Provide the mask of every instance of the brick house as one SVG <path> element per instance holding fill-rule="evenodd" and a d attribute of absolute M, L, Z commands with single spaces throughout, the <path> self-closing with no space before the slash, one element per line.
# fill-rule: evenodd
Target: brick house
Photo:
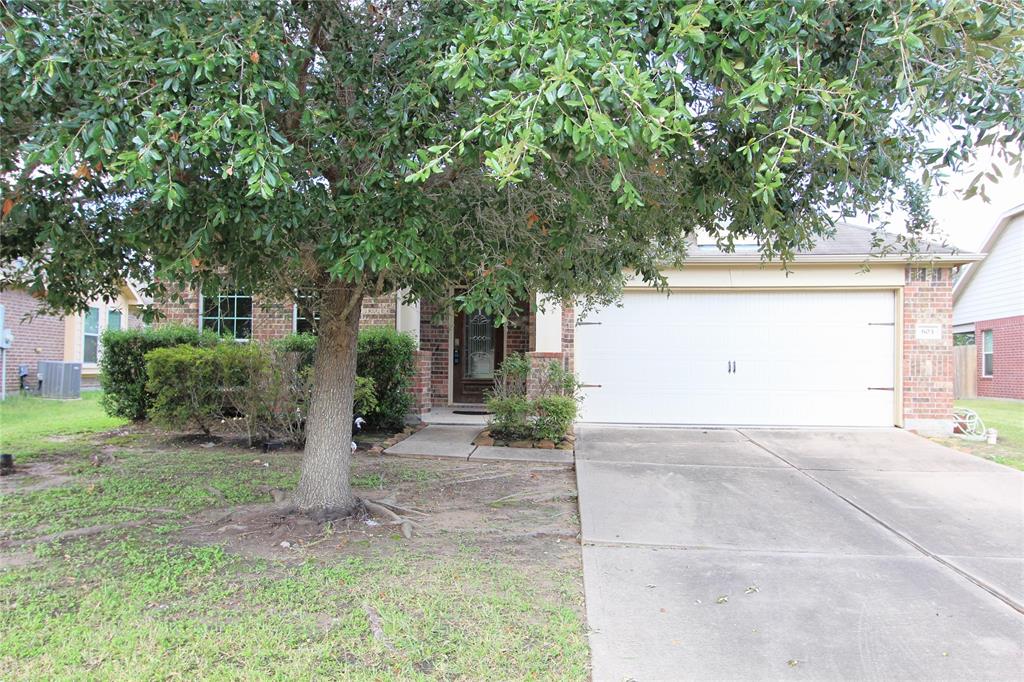
<path fill-rule="evenodd" d="M 1024 399 L 1024 203 L 1001 216 L 983 246 L 984 259 L 966 270 L 954 287 L 954 331 L 973 341 L 977 352 L 977 396 L 982 397 Z"/>
<path fill-rule="evenodd" d="M 5 326 L 12 331 L 14 340 L 7 358 L 7 370 L 4 380 L 8 393 L 16 392 L 20 386 L 19 367 L 27 366 L 29 387 L 36 382 L 39 361 L 53 360 L 82 363 L 82 387 L 86 388 L 99 386 L 99 359 L 102 354 L 101 335 L 109 328 L 139 327 L 143 324 L 137 314 L 138 307 L 149 302 L 132 284 L 122 286 L 117 297 L 110 301 L 94 300 L 83 313 L 69 316 L 42 315 L 43 303 L 23 288 L 11 288 L 0 291 L 0 305 L 5 306 Z"/>
<path fill-rule="evenodd" d="M 482 312 L 445 314 L 428 301 L 408 303 L 393 295 L 364 301 L 362 326 L 388 325 L 416 338 L 418 374 L 413 388 L 416 412 L 426 416 L 433 409 L 480 404 L 504 355 L 517 351 L 529 353 L 535 364 L 555 360 L 575 369 L 583 384 L 582 421 L 648 424 L 859 426 L 897 426 L 930 432 L 950 432 L 953 401 L 952 325 L 952 268 L 978 258 L 928 243 L 916 257 L 894 252 L 871 255 L 872 232 L 866 228 L 840 224 L 836 236 L 797 256 L 787 270 L 761 261 L 755 245 L 739 245 L 734 253 L 722 253 L 714 244 L 692 243 L 685 269 L 666 271 L 670 290 L 660 293 L 635 280 L 628 281 L 619 304 L 594 309 L 578 320 L 573 307 L 536 298 L 522 304 L 521 313 L 501 328 Z M 267 340 L 306 328 L 294 306 L 230 293 L 217 297 L 186 296 L 183 303 L 163 306 L 167 319 L 212 328 L 244 338 Z"/>
<path fill-rule="evenodd" d="M 35 376 L 38 362 L 42 360 L 60 360 L 64 358 L 65 346 L 65 323 L 63 317 L 41 314 L 43 304 L 27 290 L 17 288 L 0 290 L 0 303 L 4 308 L 4 326 L 12 331 L 13 339 L 12 347 L 7 350 L 6 371 L 3 380 L 8 394 L 18 391 L 20 384 L 19 367 L 28 366 L 31 378 Z"/>

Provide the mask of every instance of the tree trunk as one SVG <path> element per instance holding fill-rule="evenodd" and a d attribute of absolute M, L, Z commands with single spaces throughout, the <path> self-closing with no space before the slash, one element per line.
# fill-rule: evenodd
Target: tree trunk
<path fill-rule="evenodd" d="M 306 439 L 298 488 L 294 497 L 297 509 L 319 518 L 336 518 L 350 514 L 356 503 L 350 484 L 351 444 L 358 330 L 361 311 L 361 293 L 345 285 L 332 283 L 321 299 L 318 335 L 313 372 L 313 385 L 306 426 Z"/>

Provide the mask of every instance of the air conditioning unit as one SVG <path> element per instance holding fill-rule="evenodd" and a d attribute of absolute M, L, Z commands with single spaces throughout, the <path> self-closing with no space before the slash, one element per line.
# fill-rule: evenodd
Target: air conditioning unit
<path fill-rule="evenodd" d="M 68 399 L 76 399 L 80 397 L 82 363 L 78 362 L 46 361 L 38 361 L 38 374 L 41 381 L 40 395 L 45 398 Z"/>

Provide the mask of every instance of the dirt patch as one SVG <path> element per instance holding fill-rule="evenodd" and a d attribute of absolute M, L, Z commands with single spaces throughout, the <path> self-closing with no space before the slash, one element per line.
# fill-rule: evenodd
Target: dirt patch
<path fill-rule="evenodd" d="M 37 565 L 43 563 L 43 560 L 32 552 L 25 551 L 23 552 L 16 552 L 0 554 L 0 569 L 11 569 Z"/>
<path fill-rule="evenodd" d="M 38 461 L 19 465 L 16 461 L 14 473 L 0 477 L 0 494 L 21 493 L 32 492 L 60 486 L 70 482 L 74 477 L 64 473 L 61 465 L 55 462 Z"/>
<path fill-rule="evenodd" d="M 579 567 L 579 532 L 574 471 L 566 467 L 506 462 L 471 463 L 461 460 L 406 459 L 357 453 L 353 463 L 353 479 L 364 483 L 356 492 L 366 500 L 383 502 L 413 523 L 411 539 L 403 536 L 400 525 L 369 514 L 322 524 L 299 515 L 284 513 L 272 503 L 204 513 L 180 532 L 179 540 L 191 544 L 220 544 L 233 553 L 249 557 L 282 560 L 303 560 L 311 555 L 322 557 L 378 554 L 393 547 L 431 555 L 453 555 L 469 546 L 488 555 L 526 565 L 543 564 L 553 567 Z"/>

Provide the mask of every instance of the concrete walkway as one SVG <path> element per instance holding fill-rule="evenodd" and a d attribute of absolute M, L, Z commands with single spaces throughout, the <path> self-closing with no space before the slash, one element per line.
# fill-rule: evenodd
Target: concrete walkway
<path fill-rule="evenodd" d="M 842 679 L 1024 679 L 1024 473 L 945 448 L 900 430 L 847 431 L 648 429 L 577 426 L 577 474 L 582 525 L 585 586 L 595 680 L 768 679 L 803 680 Z"/>
<path fill-rule="evenodd" d="M 484 427 L 480 425 L 429 425 L 386 450 L 385 454 L 405 456 L 455 458 L 477 461 L 516 461 L 572 465 L 574 459 L 573 452 L 554 449 L 499 447 L 474 445 L 473 440 Z"/>

